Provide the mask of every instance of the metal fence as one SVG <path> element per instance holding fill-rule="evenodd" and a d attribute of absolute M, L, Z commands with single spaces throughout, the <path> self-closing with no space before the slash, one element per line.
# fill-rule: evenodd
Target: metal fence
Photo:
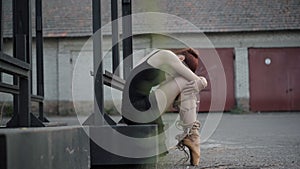
<path fill-rule="evenodd" d="M 43 49 L 42 14 L 42 0 L 35 0 L 36 30 L 36 49 L 37 61 L 36 65 L 32 65 L 32 15 L 31 17 L 32 7 L 31 0 L 13 0 L 11 4 L 12 5 L 13 23 L 13 56 L 6 55 L 3 50 L 3 11 L 2 7 L 4 3 L 0 0 L 1 7 L 0 8 L 1 27 L 0 32 L 1 32 L 0 55 L 0 71 L 1 77 L 3 73 L 13 76 L 13 84 L 5 83 L 2 78 L 0 80 L 0 92 L 9 93 L 13 95 L 13 116 L 6 125 L 8 127 L 38 127 L 45 126 L 44 122 L 49 122 L 44 116 L 43 110 L 44 90 L 43 57 Z M 37 70 L 37 95 L 32 95 L 32 66 L 36 66 Z M 39 105 L 39 115 L 37 117 L 31 113 L 31 102 L 37 102 Z"/>

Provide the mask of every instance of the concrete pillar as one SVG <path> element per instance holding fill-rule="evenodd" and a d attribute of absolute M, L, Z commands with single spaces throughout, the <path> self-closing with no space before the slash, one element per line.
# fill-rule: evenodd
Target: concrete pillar
<path fill-rule="evenodd" d="M 237 103 L 238 108 L 240 108 L 246 111 L 249 111 L 249 101 L 250 97 L 249 84 L 249 76 L 248 57 L 248 48 L 235 48 L 235 95 Z"/>

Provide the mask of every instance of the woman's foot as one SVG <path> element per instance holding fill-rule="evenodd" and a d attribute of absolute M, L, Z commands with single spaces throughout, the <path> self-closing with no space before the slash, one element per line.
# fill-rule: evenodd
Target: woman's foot
<path fill-rule="evenodd" d="M 187 148 L 188 147 L 190 155 L 190 161 L 191 165 L 196 166 L 198 166 L 200 161 L 200 140 L 199 135 L 197 135 L 193 134 L 188 136 L 184 139 L 183 140 L 183 146 L 184 144 Z"/>
<path fill-rule="evenodd" d="M 185 146 L 189 149 L 190 157 L 190 161 L 191 165 L 196 166 L 198 166 L 200 161 L 200 137 L 199 132 L 200 124 L 197 120 L 193 125 L 189 132 L 181 142 L 182 145 Z"/>

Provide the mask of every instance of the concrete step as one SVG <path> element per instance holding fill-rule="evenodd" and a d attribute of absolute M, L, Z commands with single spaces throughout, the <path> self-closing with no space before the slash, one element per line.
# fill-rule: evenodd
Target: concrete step
<path fill-rule="evenodd" d="M 86 169 L 90 168 L 90 146 L 89 139 L 81 126 L 66 126 L 62 127 L 54 127 L 32 128 L 17 128 L 13 129 L 1 128 L 0 131 L 0 169 L 42 169 Z"/>
<path fill-rule="evenodd" d="M 158 139 L 154 137 L 153 139 L 142 139 L 153 135 L 155 136 L 157 132 L 157 125 L 136 125 L 122 126 L 116 125 L 112 126 L 106 125 L 108 126 L 89 126 L 89 130 L 91 149 L 91 162 L 92 166 L 112 165 L 145 164 L 156 164 L 158 160 Z"/>

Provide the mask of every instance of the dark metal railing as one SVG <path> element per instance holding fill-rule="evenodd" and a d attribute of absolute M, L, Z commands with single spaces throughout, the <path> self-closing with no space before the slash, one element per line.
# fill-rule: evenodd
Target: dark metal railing
<path fill-rule="evenodd" d="M 107 76 L 103 75 L 103 66 L 101 62 L 102 58 L 102 38 L 101 31 L 97 31 L 101 28 L 101 0 L 92 0 L 93 18 L 93 34 L 94 32 L 93 41 L 94 72 L 95 100 L 94 106 L 95 104 L 94 112 L 86 121 L 84 124 L 89 125 L 99 125 L 108 124 L 112 125 L 116 123 L 104 112 L 104 95 L 103 89 L 104 84 L 111 85 L 115 84 L 109 84 L 110 80 Z M 124 76 L 122 77 L 126 78 L 129 74 L 132 68 L 133 63 L 131 55 L 133 50 L 132 47 L 132 33 L 131 4 L 131 0 L 122 0 L 122 26 L 123 34 L 122 32 L 123 40 L 122 39 L 123 47 L 123 58 L 124 60 L 123 65 Z M 118 19 L 118 0 L 112 0 L 111 5 L 112 37 L 112 42 L 113 46 L 112 51 L 112 59 L 113 67 L 112 71 L 117 75 L 121 72 L 116 72 L 117 68 L 120 64 L 119 45 L 119 35 L 120 35 L 118 23 L 116 20 Z M 123 85 L 119 85 L 119 89 L 121 89 Z M 101 116 L 98 115 L 101 114 Z"/>
<path fill-rule="evenodd" d="M 32 101 L 38 102 L 39 119 L 44 122 L 48 122 L 48 120 L 44 117 L 44 113 L 43 109 L 44 105 L 43 106 L 44 96 L 44 71 L 43 48 L 43 36 L 42 17 L 42 0 L 36 0 L 36 5 L 35 3 L 36 9 L 36 58 L 37 82 L 37 95 L 33 97 L 32 96 Z"/>
<path fill-rule="evenodd" d="M 129 75 L 130 71 L 132 70 L 133 64 L 133 57 L 131 57 L 132 53 L 133 53 L 132 40 L 132 15 L 131 17 L 132 11 L 132 5 L 131 0 L 122 0 L 122 27 L 123 51 L 123 65 L 127 65 L 125 66 L 123 66 L 124 76 L 123 78 L 126 80 Z M 115 33 L 114 31 L 113 34 Z"/>
<path fill-rule="evenodd" d="M 37 95 L 32 95 L 32 65 L 31 61 L 32 57 L 32 35 L 31 12 L 32 8 L 31 4 L 31 0 L 12 0 L 13 18 L 13 56 L 9 56 L 3 52 L 3 19 L 2 0 L 0 0 L 1 7 L 1 37 L 0 50 L 1 48 L 0 57 L 0 73 L 2 78 L 2 73 L 6 73 L 13 76 L 13 84 L 4 83 L 0 77 L 0 92 L 13 94 L 13 116 L 6 125 L 8 127 L 32 127 L 45 126 L 42 122 L 48 121 L 44 117 L 43 112 L 44 90 L 43 65 L 43 47 L 42 24 L 42 0 L 36 0 L 36 29 L 37 71 Z M 31 113 L 31 102 L 33 101 L 39 103 L 39 119 Z"/>

